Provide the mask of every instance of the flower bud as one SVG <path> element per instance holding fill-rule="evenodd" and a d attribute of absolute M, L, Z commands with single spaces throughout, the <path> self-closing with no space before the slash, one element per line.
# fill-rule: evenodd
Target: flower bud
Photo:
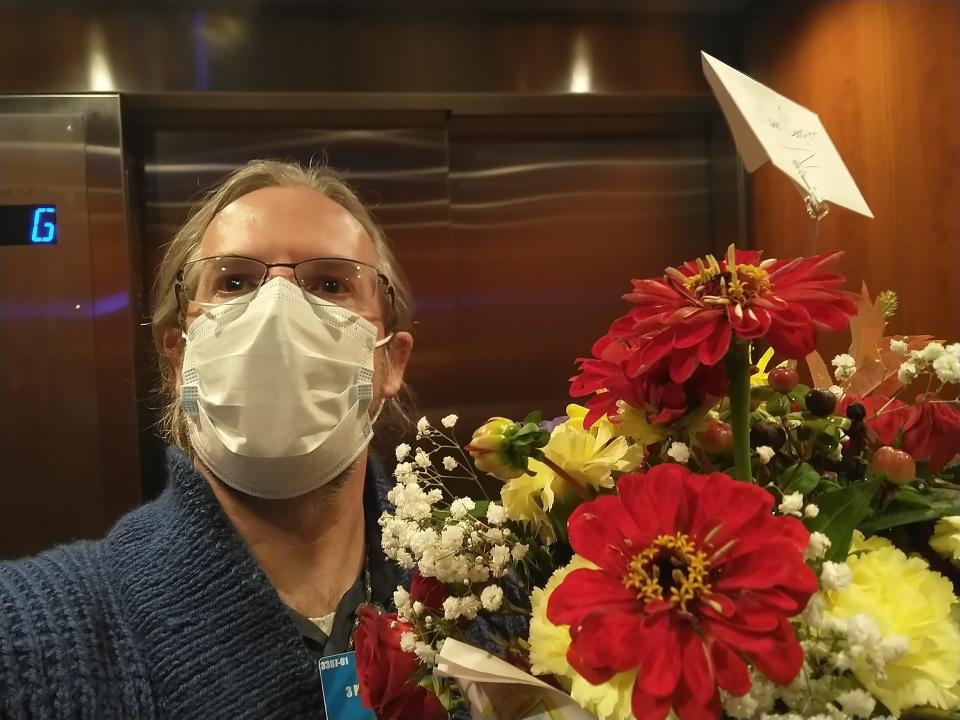
<path fill-rule="evenodd" d="M 770 371 L 768 375 L 768 384 L 775 390 L 782 393 L 787 393 L 795 389 L 799 382 L 799 375 L 796 369 L 791 367 L 777 367 Z"/>
<path fill-rule="evenodd" d="M 705 429 L 698 434 L 697 438 L 701 447 L 707 452 L 713 454 L 720 454 L 730 452 L 733 446 L 733 434 L 731 426 L 727 423 L 720 420 L 713 420 L 706 425 Z"/>
<path fill-rule="evenodd" d="M 870 471 L 876 476 L 882 478 L 895 485 L 904 486 L 916 478 L 916 464 L 914 458 L 907 452 L 888 446 L 883 446 L 875 451 L 869 465 Z"/>
<path fill-rule="evenodd" d="M 466 447 L 478 469 L 491 475 L 504 482 L 520 477 L 527 471 L 529 457 L 542 458 L 541 448 L 546 445 L 550 435 L 539 427 L 539 413 L 533 413 L 522 422 L 516 423 L 509 419 L 501 417 L 492 418 L 474 432 L 471 441 Z"/>

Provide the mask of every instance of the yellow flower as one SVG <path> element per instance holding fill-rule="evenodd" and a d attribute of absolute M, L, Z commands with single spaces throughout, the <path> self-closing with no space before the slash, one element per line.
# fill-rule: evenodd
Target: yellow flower
<path fill-rule="evenodd" d="M 568 419 L 554 429 L 544 451 L 547 458 L 560 467 L 582 487 L 599 488 L 611 488 L 614 484 L 611 472 L 616 471 L 633 470 L 637 463 L 631 456 L 630 445 L 624 437 L 615 437 L 614 425 L 605 417 L 595 422 L 587 431 L 583 427 L 583 418 L 588 410 L 584 407 L 572 404 L 567 406 Z"/>
<path fill-rule="evenodd" d="M 662 441 L 667 437 L 668 433 L 665 427 L 653 424 L 648 421 L 646 413 L 624 402 L 618 404 L 619 410 L 616 423 L 612 425 L 617 435 L 628 437 L 635 441 L 639 447 L 644 447 Z"/>
<path fill-rule="evenodd" d="M 949 516 L 939 519 L 935 526 L 934 534 L 930 541 L 931 547 L 944 557 L 960 565 L 960 516 Z"/>
<path fill-rule="evenodd" d="M 552 624 L 546 617 L 546 608 L 549 597 L 566 576 L 575 569 L 596 567 L 581 556 L 575 555 L 568 565 L 555 571 L 543 589 L 536 588 L 532 594 L 532 613 L 529 638 L 532 669 L 533 674 L 553 674 L 560 680 L 576 702 L 599 720 L 625 720 L 631 716 L 631 697 L 637 671 L 619 673 L 605 683 L 593 685 L 573 669 L 567 660 L 566 654 L 570 644 L 569 626 Z"/>
<path fill-rule="evenodd" d="M 876 537 L 866 540 L 858 533 L 847 561 L 852 573 L 852 584 L 843 591 L 827 593 L 827 611 L 839 617 L 849 618 L 861 613 L 872 617 L 884 638 L 903 637 L 909 645 L 905 656 L 887 663 L 885 678 L 878 680 L 866 665 L 854 666 L 853 671 L 862 684 L 896 715 L 906 708 L 926 706 L 950 710 L 960 706 L 960 630 L 955 613 L 958 603 L 949 580 L 930 569 L 923 559 L 906 555 L 887 541 Z"/>
<path fill-rule="evenodd" d="M 530 522 L 535 526 L 544 542 L 550 544 L 556 541 L 556 534 L 547 515 L 554 503 L 556 495 L 555 485 L 563 483 L 549 467 L 531 458 L 528 463 L 528 472 L 506 483 L 501 489 L 501 501 L 508 516 L 514 520 Z"/>
<path fill-rule="evenodd" d="M 587 411 L 581 406 L 572 404 L 567 407 L 569 419 L 555 427 L 543 451 L 547 459 L 560 469 L 582 488 L 611 488 L 614 484 L 612 471 L 626 471 L 634 469 L 642 459 L 641 451 L 622 437 L 614 437 L 614 426 L 604 417 L 587 430 L 583 429 L 583 418 Z M 576 490 L 569 486 L 569 481 L 559 475 L 545 463 L 531 458 L 526 473 L 507 482 L 501 490 L 501 500 L 510 519 L 533 522 L 546 543 L 551 543 L 557 538 L 547 516 L 558 499 L 565 501 L 576 497 Z"/>

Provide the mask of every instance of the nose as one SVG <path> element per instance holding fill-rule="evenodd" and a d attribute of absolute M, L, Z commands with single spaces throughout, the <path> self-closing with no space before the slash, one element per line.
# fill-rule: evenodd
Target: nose
<path fill-rule="evenodd" d="M 279 267 L 276 266 L 268 268 L 265 282 L 277 277 L 282 277 L 295 285 L 297 284 L 293 268 L 289 267 Z"/>

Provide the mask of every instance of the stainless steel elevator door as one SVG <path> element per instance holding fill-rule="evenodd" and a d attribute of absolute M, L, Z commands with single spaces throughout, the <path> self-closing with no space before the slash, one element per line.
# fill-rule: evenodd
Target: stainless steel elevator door
<path fill-rule="evenodd" d="M 346 174 L 382 224 L 412 282 L 416 303 L 415 348 L 408 374 L 420 411 L 436 420 L 450 411 L 461 415 L 460 439 L 466 443 L 473 428 L 493 414 L 519 416 L 538 408 L 548 417 L 564 412 L 573 364 L 628 306 L 621 299 L 632 278 L 661 273 L 665 267 L 718 248 L 717 238 L 732 234 L 713 210 L 718 194 L 732 191 L 718 186 L 717 149 L 711 146 L 707 117 L 683 113 L 630 117 L 444 117 L 431 126 L 371 128 L 377 115 L 369 112 L 363 128 L 214 128 L 147 129 L 138 142 L 142 176 L 143 237 L 146 279 L 151 282 L 163 249 L 202 192 L 235 167 L 254 157 L 280 157 L 306 162 L 319 159 Z M 160 466 L 146 461 L 147 494 L 151 494 L 150 472 Z M 381 437 L 380 451 L 389 452 L 393 437 Z"/>
<path fill-rule="evenodd" d="M 457 398 L 465 416 L 475 423 L 495 414 L 519 418 L 531 410 L 542 409 L 545 419 L 563 414 L 568 401 L 568 380 L 575 371 L 575 358 L 588 355 L 592 344 L 629 305 L 620 296 L 630 290 L 630 279 L 661 274 L 664 268 L 715 249 L 711 204 L 710 149 L 699 118 L 662 117 L 608 120 L 594 118 L 534 119 L 484 128 L 473 124 L 462 133 L 451 133 L 452 234 L 458 275 L 457 326 L 460 338 L 458 359 L 461 382 Z"/>

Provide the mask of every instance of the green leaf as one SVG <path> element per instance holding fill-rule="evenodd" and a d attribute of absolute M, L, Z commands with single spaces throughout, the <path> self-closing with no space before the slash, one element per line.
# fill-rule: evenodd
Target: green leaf
<path fill-rule="evenodd" d="M 783 487 L 783 492 L 787 494 L 798 492 L 804 495 L 807 495 L 817 488 L 821 481 L 822 477 L 809 463 L 803 463 L 798 467 L 794 465 L 785 470 L 780 477 L 781 481 L 789 481 L 786 487 Z"/>
<path fill-rule="evenodd" d="M 864 523 L 862 528 L 865 533 L 872 533 L 904 525 L 933 520 L 950 515 L 960 514 L 960 495 L 954 492 L 947 493 L 937 492 L 926 494 L 911 488 L 903 488 L 896 494 L 888 507 L 881 513 L 870 518 Z"/>
<path fill-rule="evenodd" d="M 542 417 L 542 412 L 539 410 L 535 410 L 528 414 L 524 419 L 523 424 L 525 425 L 531 423 L 536 425 L 540 424 Z"/>
<path fill-rule="evenodd" d="M 876 495 L 882 482 L 878 480 L 872 480 L 825 493 L 817 499 L 820 514 L 810 522 L 810 530 L 824 533 L 831 540 L 831 546 L 825 559 L 837 562 L 845 560 L 849 550 L 853 532 L 870 514 L 872 500 Z"/>

